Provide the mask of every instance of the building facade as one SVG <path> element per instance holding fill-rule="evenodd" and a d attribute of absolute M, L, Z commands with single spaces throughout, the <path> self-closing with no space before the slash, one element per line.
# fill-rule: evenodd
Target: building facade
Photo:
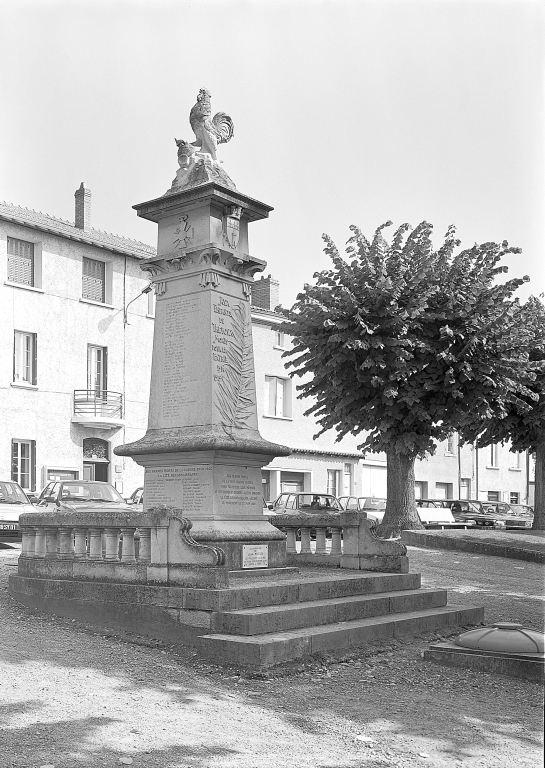
<path fill-rule="evenodd" d="M 146 432 L 153 337 L 154 296 L 139 262 L 156 255 L 154 247 L 91 228 L 91 192 L 82 185 L 75 195 L 75 223 L 0 202 L 0 323 L 0 386 L 1 390 L 0 479 L 15 479 L 27 491 L 37 493 L 50 479 L 94 479 L 112 482 L 125 497 L 143 483 L 143 470 L 131 460 L 114 456 L 113 447 L 140 439 Z M 279 284 L 270 275 L 256 280 L 252 290 L 252 320 L 259 426 L 262 437 L 291 447 L 292 455 L 274 460 L 263 472 L 263 495 L 268 501 L 289 490 L 329 492 L 335 495 L 386 496 L 386 455 L 361 453 L 358 438 L 348 436 L 337 442 L 332 431 L 314 439 L 318 429 L 313 418 L 304 415 L 311 403 L 297 398 L 297 377 L 291 379 L 283 354 L 290 342 L 278 329 L 282 317 L 275 310 L 279 302 Z M 475 451 L 472 446 L 460 446 L 456 435 L 439 445 L 435 455 L 415 464 L 416 497 L 427 498 L 474 498 L 525 503 L 532 492 L 528 455 L 510 453 L 505 445 Z"/>
<path fill-rule="evenodd" d="M 0 341 L 0 386 L 2 390 L 0 449 L 0 479 L 16 479 L 26 491 L 37 492 L 51 479 L 106 479 L 127 495 L 141 482 L 141 468 L 112 454 L 115 446 L 141 437 L 146 429 L 153 330 L 153 299 L 142 293 L 149 283 L 138 262 L 155 254 L 155 250 L 147 245 L 91 228 L 91 192 L 82 185 L 75 195 L 75 223 L 5 203 L 0 203 L 0 319 L 2 330 Z"/>

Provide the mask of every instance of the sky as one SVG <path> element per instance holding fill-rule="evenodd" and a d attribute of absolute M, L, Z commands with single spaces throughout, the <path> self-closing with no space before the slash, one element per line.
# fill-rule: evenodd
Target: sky
<path fill-rule="evenodd" d="M 178 168 L 174 137 L 194 141 L 188 118 L 200 87 L 212 92 L 212 112 L 226 111 L 235 123 L 234 139 L 219 148 L 218 157 L 240 192 L 274 207 L 268 219 L 250 225 L 250 254 L 268 262 L 266 272 L 279 280 L 281 304 L 290 307 L 300 289 L 330 263 L 323 251 L 322 233 L 329 234 L 342 252 L 354 223 L 369 237 L 387 219 L 395 224 L 431 221 L 438 248 L 449 224 L 456 224 L 463 247 L 478 242 L 505 240 L 523 249 L 522 255 L 508 256 L 509 278 L 530 275 L 530 282 L 517 293 L 522 298 L 545 291 L 543 101 L 544 3 L 534 0 L 141 0 L 0 0 L 0 105 L 0 200 L 74 221 L 74 193 L 83 180 L 92 193 L 92 226 L 156 245 L 156 224 L 138 218 L 131 206 L 160 196 L 169 188 Z"/>

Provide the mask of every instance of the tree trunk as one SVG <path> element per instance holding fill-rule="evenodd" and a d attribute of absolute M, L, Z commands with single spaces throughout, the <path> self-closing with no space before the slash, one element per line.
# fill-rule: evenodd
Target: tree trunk
<path fill-rule="evenodd" d="M 414 469 L 415 455 L 395 453 L 391 448 L 387 453 L 387 499 L 385 515 L 377 531 L 378 535 L 385 538 L 399 535 L 402 529 L 423 529 L 416 511 Z"/>
<path fill-rule="evenodd" d="M 537 530 L 545 530 L 545 435 L 542 440 L 536 445 L 535 480 L 534 517 L 532 529 Z"/>

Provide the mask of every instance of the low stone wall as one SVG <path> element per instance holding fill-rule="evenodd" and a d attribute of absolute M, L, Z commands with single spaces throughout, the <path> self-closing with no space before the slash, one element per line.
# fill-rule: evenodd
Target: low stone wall
<path fill-rule="evenodd" d="M 446 535 L 442 533 L 431 533 L 424 531 L 402 531 L 401 538 L 405 544 L 423 548 L 444 549 L 504 557 L 531 562 L 545 563 L 545 552 L 530 548 L 532 544 L 519 547 L 505 543 L 498 539 L 498 543 L 482 540 L 478 537 L 485 536 L 484 532 L 475 531 L 468 535 L 463 532 L 456 532 L 461 535 Z"/>

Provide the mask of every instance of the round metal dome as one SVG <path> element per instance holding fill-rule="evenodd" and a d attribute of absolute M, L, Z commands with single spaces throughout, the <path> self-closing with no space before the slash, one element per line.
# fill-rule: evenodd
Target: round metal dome
<path fill-rule="evenodd" d="M 524 627 L 520 624 L 507 622 L 500 622 L 490 626 L 464 632 L 454 640 L 454 644 L 467 648 L 508 653 L 518 653 L 545 654 L 545 634 Z"/>

